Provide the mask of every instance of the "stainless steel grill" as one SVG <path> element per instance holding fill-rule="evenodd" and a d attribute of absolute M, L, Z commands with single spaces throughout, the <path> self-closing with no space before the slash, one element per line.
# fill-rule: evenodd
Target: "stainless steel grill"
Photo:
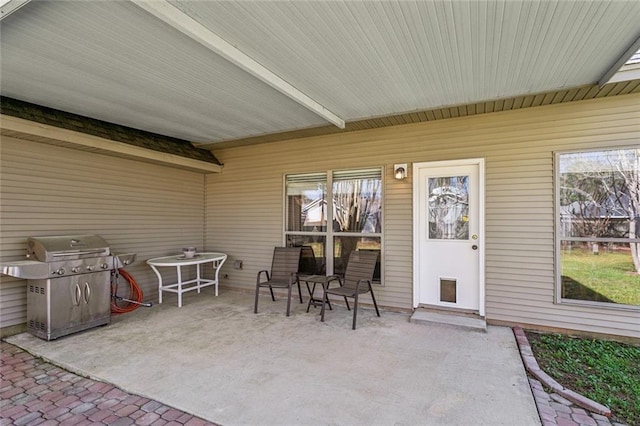
<path fill-rule="evenodd" d="M 132 253 L 115 255 L 110 253 L 110 249 L 106 241 L 98 235 L 72 235 L 64 236 L 30 237 L 27 242 L 27 260 L 2 264 L 2 272 L 7 275 L 27 279 L 27 325 L 29 333 L 47 340 L 52 340 L 73 333 L 109 323 L 111 306 L 110 283 L 110 271 L 132 263 L 137 255 Z"/>

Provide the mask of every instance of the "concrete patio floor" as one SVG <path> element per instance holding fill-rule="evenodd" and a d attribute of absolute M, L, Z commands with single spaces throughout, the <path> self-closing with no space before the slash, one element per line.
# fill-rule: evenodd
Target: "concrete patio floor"
<path fill-rule="evenodd" d="M 306 313 L 306 304 L 292 303 L 291 317 L 284 316 L 286 302 L 282 298 L 275 302 L 261 296 L 259 314 L 253 314 L 253 295 L 223 290 L 217 298 L 209 288 L 201 294 L 188 293 L 181 309 L 176 306 L 175 297 L 165 297 L 165 303 L 112 318 L 112 324 L 48 342 L 24 333 L 5 339 L 11 343 L 73 372 L 113 384 L 125 390 L 223 425 L 540 425 L 540 419 L 511 328 L 489 326 L 486 333 L 439 326 L 409 323 L 409 314 L 383 311 L 378 319 L 373 310 L 361 309 L 358 316 L 358 330 L 351 330 L 351 313 L 341 305 L 326 313 L 326 322 L 320 323 L 319 307 Z"/>

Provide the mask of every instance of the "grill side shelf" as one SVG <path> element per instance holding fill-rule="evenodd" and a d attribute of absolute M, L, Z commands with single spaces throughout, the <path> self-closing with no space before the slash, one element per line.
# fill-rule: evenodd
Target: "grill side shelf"
<path fill-rule="evenodd" d="M 9 262 L 1 264 L 3 274 L 24 279 L 40 279 L 49 275 L 49 265 L 41 262 L 28 260 L 23 260 L 19 261 Z"/>

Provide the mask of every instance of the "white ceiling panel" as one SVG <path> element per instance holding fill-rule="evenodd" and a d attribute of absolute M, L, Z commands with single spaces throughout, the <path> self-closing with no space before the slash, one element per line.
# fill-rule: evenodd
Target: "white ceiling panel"
<path fill-rule="evenodd" d="M 128 2 L 39 2 L 28 4 L 1 23 L 2 74 L 0 84 L 3 95 L 102 120 L 193 141 L 211 141 L 237 138 L 249 134 L 273 133 L 280 130 L 321 125 L 326 122 L 190 39 Z"/>
<path fill-rule="evenodd" d="M 218 37 L 308 98 L 347 122 L 575 87 L 598 82 L 640 37 L 640 2 L 635 0 L 585 1 L 495 1 L 192 1 L 170 0 L 161 4 L 171 9 L 173 15 Z M 2 21 L 0 39 L 2 95 L 153 132 L 199 142 L 217 142 L 325 125 L 329 123 L 299 102 L 222 57 L 203 42 L 129 1 L 73 2 L 30 2 Z"/>
<path fill-rule="evenodd" d="M 619 46 L 629 46 L 639 35 L 640 2 L 506 1 L 402 1 L 362 2 L 358 1 L 274 2 L 204 2 L 172 1 L 175 5 L 228 41 L 241 47 L 247 54 L 306 91 L 312 97 L 347 120 L 354 120 L 409 111 L 545 91 L 596 82 L 621 53 Z"/>

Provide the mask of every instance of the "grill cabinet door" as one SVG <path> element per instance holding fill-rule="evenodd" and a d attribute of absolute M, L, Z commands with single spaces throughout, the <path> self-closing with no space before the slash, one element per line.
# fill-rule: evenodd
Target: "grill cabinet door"
<path fill-rule="evenodd" d="M 82 322 L 89 324 L 97 323 L 104 324 L 105 317 L 109 321 L 110 315 L 110 271 L 102 271 L 94 273 L 80 276 L 79 286 L 81 290 L 82 308 Z"/>
<path fill-rule="evenodd" d="M 46 280 L 29 280 L 29 285 L 27 305 L 28 329 L 32 334 L 47 340 L 52 340 L 69 334 L 109 323 L 110 319 L 110 271 L 102 271 L 94 273 L 59 277 Z"/>

